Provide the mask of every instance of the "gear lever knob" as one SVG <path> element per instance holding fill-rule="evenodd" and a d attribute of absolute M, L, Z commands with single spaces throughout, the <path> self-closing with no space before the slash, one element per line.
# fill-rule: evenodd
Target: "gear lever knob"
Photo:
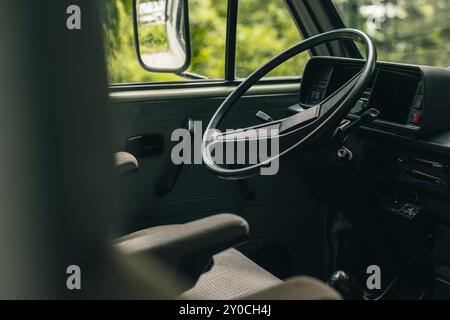
<path fill-rule="evenodd" d="M 355 278 L 345 272 L 341 270 L 332 274 L 327 283 L 331 287 L 338 291 L 342 295 L 344 299 L 354 300 L 363 299 L 363 292 L 357 282 Z"/>

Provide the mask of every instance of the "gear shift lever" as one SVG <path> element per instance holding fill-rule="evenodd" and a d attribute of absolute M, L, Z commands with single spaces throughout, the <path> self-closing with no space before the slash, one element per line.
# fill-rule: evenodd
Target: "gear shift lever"
<path fill-rule="evenodd" d="M 362 290 L 358 284 L 355 278 L 341 270 L 332 274 L 327 283 L 331 287 L 340 293 L 344 299 L 349 300 L 358 300 L 362 299 L 364 294 Z"/>

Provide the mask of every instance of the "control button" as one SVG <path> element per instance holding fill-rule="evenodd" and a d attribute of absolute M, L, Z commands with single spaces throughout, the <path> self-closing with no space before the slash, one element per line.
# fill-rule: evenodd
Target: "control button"
<path fill-rule="evenodd" d="M 414 113 L 412 116 L 411 123 L 415 124 L 419 124 L 421 122 L 422 118 L 422 114 L 418 113 Z"/>
<path fill-rule="evenodd" d="M 414 104 L 413 108 L 417 110 L 420 110 L 422 107 L 422 100 L 421 98 L 417 98 Z"/>
<path fill-rule="evenodd" d="M 339 149 L 336 154 L 336 161 L 340 163 L 351 161 L 353 158 L 353 153 L 348 149 L 344 147 L 343 147 Z"/>
<path fill-rule="evenodd" d="M 420 212 L 421 208 L 420 206 L 413 204 L 407 203 L 403 205 L 404 206 L 400 209 L 400 213 L 408 218 L 412 219 L 416 217 Z"/>
<path fill-rule="evenodd" d="M 369 91 L 367 91 L 363 93 L 362 97 L 367 100 L 370 98 L 371 94 L 371 92 Z"/>
<path fill-rule="evenodd" d="M 364 109 L 365 105 L 364 101 L 360 99 L 361 100 L 358 100 L 352 109 L 351 112 L 352 113 L 356 114 L 361 113 Z"/>

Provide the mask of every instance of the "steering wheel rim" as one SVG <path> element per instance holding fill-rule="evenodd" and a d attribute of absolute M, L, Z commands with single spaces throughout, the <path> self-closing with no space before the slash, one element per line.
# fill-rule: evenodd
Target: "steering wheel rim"
<path fill-rule="evenodd" d="M 253 73 L 236 88 L 224 101 L 219 107 L 211 119 L 204 133 L 202 147 L 202 153 L 203 163 L 207 169 L 223 179 L 243 179 L 253 175 L 258 169 L 269 164 L 295 148 L 299 147 L 306 139 L 311 140 L 319 134 L 318 130 L 326 130 L 331 124 L 340 123 L 348 113 L 367 87 L 374 73 L 377 60 L 377 54 L 375 46 L 368 35 L 358 29 L 343 28 L 319 34 L 304 40 L 281 53 L 272 59 Z M 219 136 L 225 136 L 225 134 L 217 134 L 217 128 L 226 115 L 238 100 L 258 81 L 271 71 L 289 59 L 316 46 L 335 40 L 354 40 L 362 42 L 366 45 L 366 61 L 360 72 L 329 97 L 314 107 L 315 110 L 308 109 L 304 112 L 287 118 L 260 125 L 234 131 L 234 141 L 240 141 L 236 134 L 244 132 L 244 130 L 266 128 L 277 125 L 281 127 L 288 122 L 300 121 L 294 124 L 299 126 L 273 137 L 251 138 L 249 140 L 276 139 L 290 135 L 306 128 L 310 129 L 304 137 L 294 143 L 284 151 L 256 164 L 231 169 L 222 167 L 216 164 L 212 155 L 212 147 L 217 143 L 223 143 L 228 140 L 217 141 Z M 300 116 L 307 112 L 306 119 L 302 120 Z M 327 107 L 323 106 L 328 103 Z"/>

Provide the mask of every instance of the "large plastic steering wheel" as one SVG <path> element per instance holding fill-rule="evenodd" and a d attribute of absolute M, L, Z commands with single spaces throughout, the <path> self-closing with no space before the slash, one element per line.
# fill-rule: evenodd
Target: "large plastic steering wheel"
<path fill-rule="evenodd" d="M 371 39 L 364 32 L 354 29 L 345 28 L 323 33 L 309 38 L 297 44 L 278 55 L 252 74 L 235 89 L 225 100 L 216 111 L 206 129 L 203 139 L 203 162 L 206 168 L 221 178 L 232 179 L 243 179 L 256 174 L 259 169 L 270 164 L 273 160 L 284 155 L 295 148 L 309 146 L 320 137 L 335 130 L 367 88 L 375 70 L 376 64 L 376 49 Z M 330 96 L 320 103 L 297 114 L 286 118 L 243 129 L 238 129 L 224 133 L 219 133 L 217 129 L 222 120 L 235 103 L 259 80 L 271 71 L 289 59 L 316 46 L 327 42 L 348 39 L 364 43 L 366 47 L 366 61 L 361 71 Z M 213 151 L 219 143 L 223 144 L 229 141 L 250 143 L 263 140 L 267 143 L 273 139 L 277 139 L 280 152 L 254 164 L 232 168 L 220 165 L 214 161 Z"/>

